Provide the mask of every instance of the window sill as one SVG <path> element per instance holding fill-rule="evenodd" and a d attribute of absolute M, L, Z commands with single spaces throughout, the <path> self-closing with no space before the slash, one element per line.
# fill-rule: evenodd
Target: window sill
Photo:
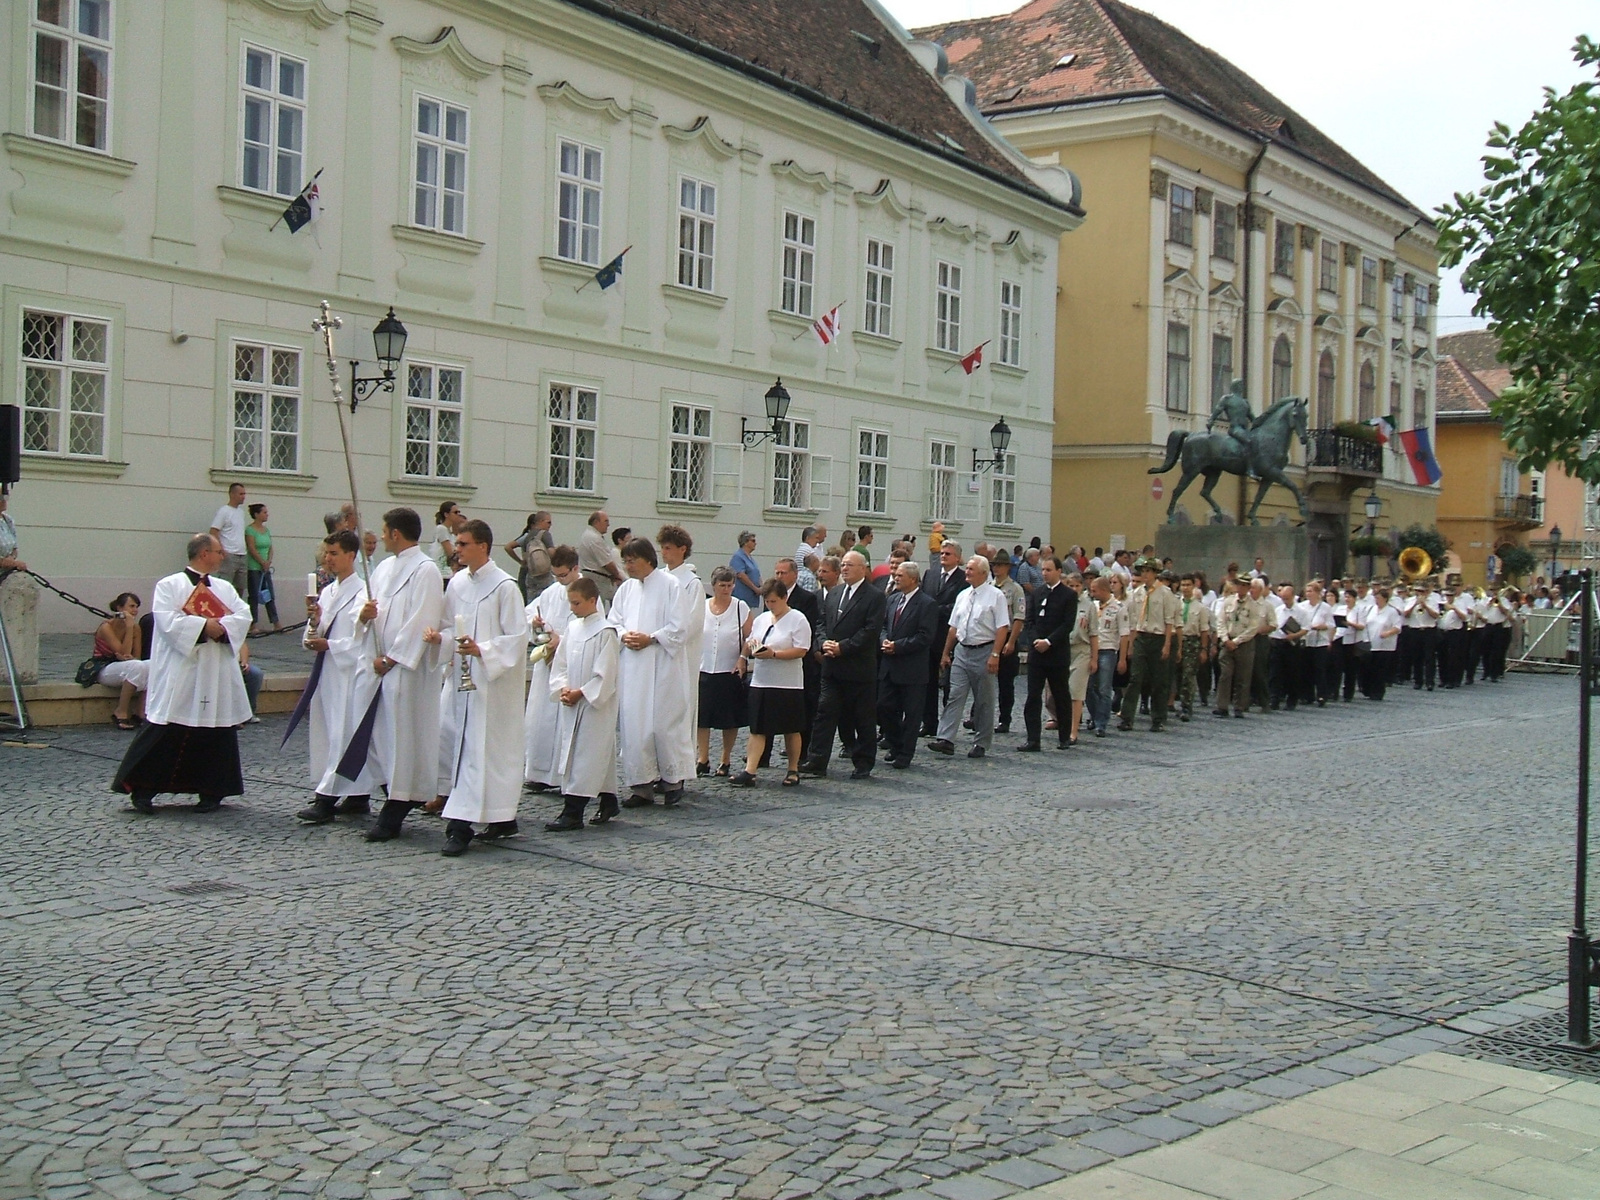
<path fill-rule="evenodd" d="M 999 535 L 1003 534 L 1008 536 L 1019 537 L 1023 535 L 1024 531 L 1023 527 L 1019 525 L 986 523 L 984 527 L 985 533 Z"/>
<path fill-rule="evenodd" d="M 542 269 L 560 275 L 564 275 L 574 279 L 585 279 L 592 280 L 604 264 L 588 264 L 551 256 L 540 256 L 538 261 Z"/>
<path fill-rule="evenodd" d="M 953 518 L 939 520 L 946 538 L 950 539 L 962 531 L 963 522 Z M 918 531 L 922 533 L 931 533 L 936 520 L 925 518 L 919 522 Z"/>
<path fill-rule="evenodd" d="M 768 310 L 769 321 L 773 324 L 795 330 L 809 330 L 815 322 L 816 318 L 780 310 Z"/>
<path fill-rule="evenodd" d="M 476 487 L 462 481 L 452 481 L 407 477 L 387 480 L 387 488 L 390 495 L 395 498 L 446 499 L 454 497 L 469 497 L 476 493 Z"/>
<path fill-rule="evenodd" d="M 127 470 L 129 463 L 102 459 L 91 459 L 52 455 L 24 453 L 20 459 L 24 477 L 39 475 L 66 477 L 119 477 Z"/>
<path fill-rule="evenodd" d="M 812 509 L 807 510 L 765 507 L 762 510 L 763 517 L 772 523 L 791 524 L 802 527 L 817 524 L 816 518 L 822 516 L 822 510 Z"/>
<path fill-rule="evenodd" d="M 226 484 L 236 481 L 246 481 L 253 485 L 271 490 L 304 492 L 312 489 L 319 478 L 311 474 L 292 472 L 282 472 L 244 468 L 224 468 L 212 467 L 209 472 L 210 481 L 215 484 Z"/>
<path fill-rule="evenodd" d="M 664 297 L 670 301 L 680 301 L 720 310 L 727 304 L 728 298 L 714 293 L 671 283 L 661 284 L 661 290 Z"/>
<path fill-rule="evenodd" d="M 109 154 L 9 132 L 0 136 L 6 150 L 12 156 L 57 164 L 90 172 L 125 179 L 134 171 L 137 165 L 134 161 L 117 158 Z"/>
<path fill-rule="evenodd" d="M 230 185 L 218 185 L 215 190 L 220 201 L 226 207 L 278 217 L 289 207 L 295 197 L 285 197 Z"/>
<path fill-rule="evenodd" d="M 947 367 L 954 365 L 958 366 L 964 356 L 957 352 L 949 351 L 930 346 L 925 348 L 925 357 L 929 362 Z"/>
<path fill-rule="evenodd" d="M 1003 378 L 1014 379 L 1020 381 L 1026 379 L 1028 372 L 1027 368 L 1000 362 L 989 364 L 992 373 Z"/>
<path fill-rule="evenodd" d="M 710 501 L 658 500 L 655 505 L 658 514 L 666 516 L 696 517 L 716 515 L 723 506 Z"/>
<path fill-rule="evenodd" d="M 461 235 L 437 231 L 409 225 L 396 224 L 391 226 L 391 232 L 396 241 L 414 244 L 426 248 L 441 251 L 465 259 L 477 256 L 486 244 Z"/>
<path fill-rule="evenodd" d="M 579 509 L 591 511 L 597 508 L 602 508 L 608 502 L 608 497 L 591 492 L 549 491 L 535 491 L 534 500 L 536 505 L 569 511 Z"/>
<path fill-rule="evenodd" d="M 853 343 L 868 348 L 890 352 L 898 352 L 903 344 L 900 339 L 873 333 L 863 330 L 856 330 L 851 333 Z"/>
<path fill-rule="evenodd" d="M 846 521 L 853 529 L 865 525 L 873 527 L 875 533 L 899 528 L 897 522 L 888 513 L 849 511 L 846 517 Z"/>

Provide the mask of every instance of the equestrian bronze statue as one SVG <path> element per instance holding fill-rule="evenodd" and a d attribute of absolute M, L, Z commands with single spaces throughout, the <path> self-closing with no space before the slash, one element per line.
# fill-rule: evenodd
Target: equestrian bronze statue
<path fill-rule="evenodd" d="M 1200 493 L 1218 516 L 1226 515 L 1211 493 L 1224 472 L 1261 481 L 1247 517 L 1250 524 L 1260 524 L 1256 514 L 1272 484 L 1280 484 L 1295 497 L 1302 519 L 1309 517 L 1305 496 L 1283 472 L 1288 461 L 1291 436 L 1298 436 L 1303 446 L 1309 444 L 1306 400 L 1289 396 L 1274 403 L 1260 417 L 1253 417 L 1249 401 L 1243 394 L 1243 381 L 1235 380 L 1229 392 L 1216 401 L 1205 435 L 1176 430 L 1169 434 L 1164 464 L 1149 469 L 1149 474 L 1164 474 L 1182 460 L 1182 477 L 1173 492 L 1166 514 L 1171 524 L 1178 500 L 1198 475 L 1206 478 Z M 1211 426 L 1224 425 L 1223 432 L 1209 433 Z"/>

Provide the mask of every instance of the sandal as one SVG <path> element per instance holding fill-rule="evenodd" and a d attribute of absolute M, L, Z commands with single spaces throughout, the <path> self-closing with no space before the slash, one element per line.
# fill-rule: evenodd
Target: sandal
<path fill-rule="evenodd" d="M 787 787 L 793 787 L 798 785 L 801 781 L 801 777 L 798 771 L 790 771 L 783 777 L 782 786 Z"/>
<path fill-rule="evenodd" d="M 120 717 L 114 714 L 111 717 L 111 722 L 118 730 L 125 731 L 132 731 L 138 728 L 138 722 L 134 719 L 130 717 Z"/>
<path fill-rule="evenodd" d="M 709 762 L 698 762 L 696 765 L 696 777 L 707 777 L 711 775 L 711 770 Z"/>
<path fill-rule="evenodd" d="M 726 778 L 730 777 L 730 764 L 726 763 L 722 763 L 717 767 L 713 773 L 715 777 Z"/>
<path fill-rule="evenodd" d="M 746 771 L 742 770 L 737 774 L 732 776 L 730 780 L 732 785 L 740 787 L 752 787 L 756 782 L 756 776 Z"/>

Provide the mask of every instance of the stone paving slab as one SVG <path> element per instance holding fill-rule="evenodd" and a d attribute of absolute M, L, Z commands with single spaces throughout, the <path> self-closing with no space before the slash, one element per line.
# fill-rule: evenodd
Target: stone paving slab
<path fill-rule="evenodd" d="M 1498 686 L 1093 740 L 1072 753 L 929 761 L 872 780 L 735 790 L 702 782 L 679 809 L 630 812 L 614 826 L 563 838 L 532 833 L 552 803 L 528 798 L 522 839 L 444 861 L 438 821 L 420 821 L 398 844 L 367 846 L 358 820 L 305 829 L 289 817 L 305 800 L 303 733 L 280 755 L 281 719 L 243 731 L 248 794 L 208 817 L 171 805 L 146 821 L 103 791 L 126 739 L 99 728 L 56 731 L 48 749 L 0 752 L 0 1195 L 752 1197 L 1011 1194 L 1108 1164 L 1128 1174 L 1140 1148 L 1228 1138 L 1246 1122 L 1276 1148 L 1253 1165 L 1291 1173 L 1359 1147 L 1271 1127 L 1272 1114 L 1419 1059 L 1469 1036 L 1425 1024 L 1520 1002 L 1561 971 L 1570 831 L 1571 680 L 1517 676 Z M 1461 1136 L 1481 1115 L 1521 1127 L 1520 1086 L 1504 1081 L 1472 1096 L 1463 1075 L 1448 1099 L 1413 1114 L 1404 1152 L 1433 1144 L 1444 1161 L 1482 1161 L 1521 1143 Z M 1418 740 L 1473 784 L 1470 793 L 1384 785 L 1414 769 Z M 1551 1089 L 1537 1130 L 1571 1143 L 1569 1098 Z"/>

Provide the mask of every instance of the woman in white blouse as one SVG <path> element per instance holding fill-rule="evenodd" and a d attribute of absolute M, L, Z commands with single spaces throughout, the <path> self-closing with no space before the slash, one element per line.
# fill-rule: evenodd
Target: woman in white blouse
<path fill-rule="evenodd" d="M 802 734 L 806 726 L 803 660 L 811 646 L 810 624 L 802 613 L 788 606 L 786 585 L 774 579 L 764 584 L 760 592 L 767 609 L 754 619 L 746 644 L 747 656 L 752 668 L 748 715 L 749 734 L 745 768 L 730 781 L 737 786 L 749 787 L 755 783 L 757 767 L 771 737 L 785 736 L 788 770 L 782 785 L 792 787 L 801 782 L 797 768 Z"/>
<path fill-rule="evenodd" d="M 729 777 L 732 747 L 744 723 L 747 704 L 744 680 L 746 664 L 742 651 L 751 626 L 752 615 L 748 604 L 734 596 L 735 575 L 727 566 L 719 566 L 711 572 L 712 595 L 705 606 L 699 680 L 699 712 L 697 776 L 713 775 L 709 760 L 711 730 L 721 729 L 721 761 L 714 774 L 720 777 Z"/>

